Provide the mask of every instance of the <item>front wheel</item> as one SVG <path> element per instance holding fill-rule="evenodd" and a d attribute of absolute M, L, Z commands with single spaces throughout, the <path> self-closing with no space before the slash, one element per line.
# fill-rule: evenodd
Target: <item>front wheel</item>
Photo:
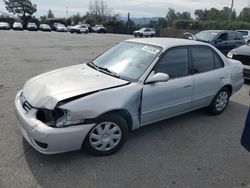
<path fill-rule="evenodd" d="M 128 127 L 127 123 L 124 118 L 118 115 L 114 114 L 110 114 L 99 118 L 96 122 L 96 124 L 88 134 L 89 135 L 85 138 L 85 142 L 84 144 L 87 150 L 91 153 L 95 155 L 100 155 L 102 156 L 111 154 L 119 150 L 125 142 L 127 138 L 128 134 Z"/>
<path fill-rule="evenodd" d="M 222 88 L 217 94 L 210 105 L 208 109 L 209 113 L 214 114 L 212 115 L 217 115 L 222 113 L 226 108 L 227 107 L 230 95 L 230 91 L 225 87 L 226 88 Z"/>

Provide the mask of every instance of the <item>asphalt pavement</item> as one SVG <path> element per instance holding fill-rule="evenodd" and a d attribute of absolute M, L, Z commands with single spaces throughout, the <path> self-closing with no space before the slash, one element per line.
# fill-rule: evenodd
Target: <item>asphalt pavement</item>
<path fill-rule="evenodd" d="M 229 105 L 225 112 L 218 116 L 210 116 L 204 108 L 173 118 L 149 125 L 132 132 L 123 148 L 117 153 L 111 156 L 97 157 L 88 154 L 84 150 L 49 156 L 38 153 L 23 139 L 16 120 L 14 109 L 14 98 L 17 91 L 21 89 L 26 80 L 38 74 L 58 68 L 87 62 L 117 43 L 134 36 L 109 34 L 89 34 L 51 33 L 20 31 L 0 31 L 0 156 L 0 188 L 22 187 L 26 188 L 33 187 L 82 187 L 87 188 L 98 187 L 117 188 L 122 187 L 127 188 L 154 187 L 177 188 L 181 187 L 188 188 L 231 188 L 250 187 L 250 154 L 241 147 L 240 138 L 244 124 L 249 104 L 249 95 L 250 83 L 245 83 L 241 90 L 231 98 Z"/>

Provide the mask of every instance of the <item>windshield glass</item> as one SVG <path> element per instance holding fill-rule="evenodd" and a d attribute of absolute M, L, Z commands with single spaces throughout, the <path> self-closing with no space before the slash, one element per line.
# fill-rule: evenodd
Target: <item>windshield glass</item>
<path fill-rule="evenodd" d="M 204 32 L 200 32 L 195 35 L 195 37 L 199 40 L 205 41 L 208 42 L 212 41 L 217 35 L 219 33 L 215 32 L 203 31 Z"/>
<path fill-rule="evenodd" d="M 162 49 L 161 47 L 154 46 L 146 44 L 143 44 L 131 42 L 123 42 L 112 48 L 94 60 L 93 62 L 96 66 L 109 69 L 111 71 L 117 74 L 122 78 L 130 80 L 135 80 L 139 78 L 143 74 L 158 55 Z"/>

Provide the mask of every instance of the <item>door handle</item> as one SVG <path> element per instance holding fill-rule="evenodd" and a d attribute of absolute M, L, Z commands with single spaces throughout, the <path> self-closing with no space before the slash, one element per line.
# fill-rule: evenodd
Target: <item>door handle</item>
<path fill-rule="evenodd" d="M 192 86 L 193 85 L 188 85 L 184 86 L 184 88 L 188 88 Z"/>
<path fill-rule="evenodd" d="M 226 77 L 221 76 L 223 77 L 218 78 L 220 79 L 221 79 L 221 80 L 225 78 Z"/>

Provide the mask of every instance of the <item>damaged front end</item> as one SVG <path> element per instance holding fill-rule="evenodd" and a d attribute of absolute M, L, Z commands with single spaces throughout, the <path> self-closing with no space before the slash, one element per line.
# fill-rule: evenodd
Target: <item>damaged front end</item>
<path fill-rule="evenodd" d="M 65 109 L 61 109 L 57 107 L 53 110 L 43 109 L 38 109 L 36 116 L 37 116 L 37 119 L 41 121 L 47 125 L 51 127 L 59 128 L 66 127 L 73 125 L 76 125 L 83 124 L 85 120 L 79 119 L 81 120 L 72 120 L 72 116 L 70 111 Z"/>

